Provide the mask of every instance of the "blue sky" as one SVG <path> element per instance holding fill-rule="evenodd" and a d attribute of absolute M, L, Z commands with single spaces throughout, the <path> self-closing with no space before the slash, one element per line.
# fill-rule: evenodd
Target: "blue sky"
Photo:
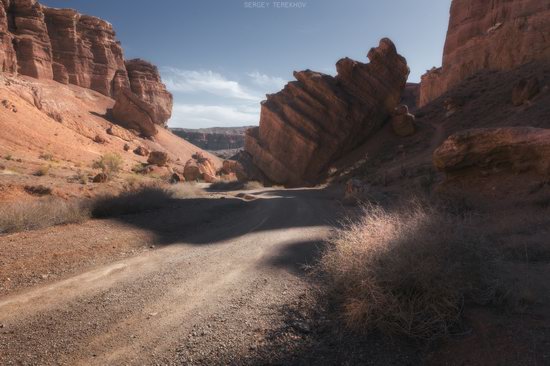
<path fill-rule="evenodd" d="M 43 4 L 55 7 L 70 7 L 87 14 L 100 17 L 112 23 L 123 46 L 127 59 L 138 57 L 151 61 L 159 67 L 164 81 L 174 96 L 174 111 L 169 126 L 195 128 L 204 127 L 253 125 L 258 124 L 260 102 L 266 94 L 278 91 L 292 78 L 293 70 L 309 69 L 334 74 L 336 60 L 346 56 L 366 62 L 366 55 L 370 47 L 377 45 L 380 38 L 389 36 L 396 44 L 399 52 L 407 58 L 411 71 L 410 81 L 417 81 L 428 68 L 440 65 L 448 20 L 450 0 L 299 0 L 295 1 L 187 0 L 41 0 Z"/>

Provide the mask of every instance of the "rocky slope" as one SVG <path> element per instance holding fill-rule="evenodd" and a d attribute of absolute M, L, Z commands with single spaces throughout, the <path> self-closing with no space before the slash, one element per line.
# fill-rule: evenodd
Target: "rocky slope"
<path fill-rule="evenodd" d="M 420 105 L 425 105 L 470 76 L 481 70 L 510 70 L 531 61 L 550 61 L 550 40 L 547 35 L 550 34 L 550 2 L 538 0 L 496 0 L 492 1 L 482 0 L 453 0 L 451 7 L 449 27 L 444 51 L 442 67 L 433 69 L 423 76 L 420 97 Z"/>
<path fill-rule="evenodd" d="M 171 115 L 172 97 L 161 81 L 157 68 L 142 60 L 125 61 L 121 44 L 116 38 L 114 30 L 111 24 L 99 18 L 81 14 L 71 9 L 56 9 L 43 6 L 35 0 L 3 0 L 0 4 L 0 71 L 48 80 L 54 80 L 64 84 L 72 84 L 96 91 L 108 97 L 117 98 L 122 90 L 129 89 L 143 101 L 150 104 L 154 124 L 164 126 Z"/>
<path fill-rule="evenodd" d="M 368 54 L 371 63 L 366 64 L 346 58 L 339 60 L 336 66 L 338 75 L 334 77 L 309 70 L 293 73 L 297 81 L 288 83 L 282 91 L 268 96 L 262 104 L 260 126 L 249 130 L 245 140 L 245 151 L 252 156 L 254 164 L 273 182 L 290 186 L 314 184 L 325 174 L 333 162 L 360 144 L 383 125 L 399 103 L 409 72 L 406 60 L 397 53 L 395 46 L 389 39 L 382 39 L 378 47 L 372 48 Z"/>

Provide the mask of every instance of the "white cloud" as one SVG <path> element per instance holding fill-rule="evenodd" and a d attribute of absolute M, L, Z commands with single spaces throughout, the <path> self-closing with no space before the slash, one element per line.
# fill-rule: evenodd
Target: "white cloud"
<path fill-rule="evenodd" d="M 229 80 L 221 74 L 208 70 L 204 71 L 188 70 L 182 70 L 175 68 L 168 67 L 163 69 L 163 79 L 169 90 L 174 92 L 191 93 L 199 93 L 204 92 L 222 97 L 229 98 L 252 101 L 259 101 L 261 98 L 260 94 L 255 94 L 246 89 L 236 81 Z"/>
<path fill-rule="evenodd" d="M 247 74 L 251 79 L 252 83 L 264 89 L 264 91 L 269 92 L 279 91 L 281 89 L 286 85 L 287 81 L 279 77 L 274 77 L 263 74 L 257 71 Z"/>
<path fill-rule="evenodd" d="M 229 105 L 214 105 L 192 104 L 175 104 L 173 110 L 173 114 L 169 124 L 172 127 L 194 128 L 211 127 L 230 127 L 252 125 L 257 125 L 259 121 L 260 104 L 258 102 L 257 105 L 239 105 L 235 106 Z"/>

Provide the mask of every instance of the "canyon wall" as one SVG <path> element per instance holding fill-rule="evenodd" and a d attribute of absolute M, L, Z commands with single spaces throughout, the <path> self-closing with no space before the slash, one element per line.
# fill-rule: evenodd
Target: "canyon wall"
<path fill-rule="evenodd" d="M 366 64 L 346 58 L 339 60 L 336 66 L 338 74 L 334 77 L 309 70 L 293 73 L 297 81 L 289 82 L 282 91 L 268 96 L 266 101 L 262 102 L 259 127 L 250 129 L 245 138 L 245 150 L 252 158 L 254 163 L 272 182 L 292 186 L 315 184 L 328 170 L 330 164 L 362 143 L 386 121 L 399 102 L 409 73 L 409 69 L 405 59 L 397 53 L 395 46 L 390 39 L 382 39 L 377 48 L 372 48 L 368 54 L 370 63 Z"/>
<path fill-rule="evenodd" d="M 220 128 L 190 129 L 175 128 L 171 129 L 173 133 L 179 136 L 193 144 L 203 149 L 212 151 L 238 149 L 244 148 L 246 130 L 252 127 L 238 127 Z"/>
<path fill-rule="evenodd" d="M 425 105 L 465 79 L 481 70 L 509 70 L 532 61 L 550 61 L 550 1 L 544 0 L 452 0 L 449 25 L 444 51 L 442 67 L 432 69 L 422 77 L 420 96 L 420 106 Z"/>
<path fill-rule="evenodd" d="M 43 79 L 54 80 L 64 84 L 72 84 L 93 90 L 117 100 L 123 90 L 131 90 L 142 102 L 150 104 L 147 107 L 155 124 L 165 126 L 171 115 L 172 107 L 172 96 L 161 81 L 157 68 L 148 62 L 141 60 L 125 61 L 121 44 L 116 38 L 114 29 L 110 23 L 95 17 L 81 14 L 71 9 L 58 9 L 45 7 L 35 0 L 1 0 L 0 5 L 0 71 Z M 122 97 L 124 102 L 129 99 Z"/>

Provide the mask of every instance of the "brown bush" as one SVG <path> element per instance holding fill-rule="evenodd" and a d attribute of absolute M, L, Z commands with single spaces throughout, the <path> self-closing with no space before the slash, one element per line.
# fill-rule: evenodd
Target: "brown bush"
<path fill-rule="evenodd" d="M 158 209 L 164 207 L 174 199 L 174 192 L 160 187 L 142 187 L 141 189 L 126 191 L 117 196 L 105 196 L 97 198 L 91 203 L 91 212 L 93 217 L 98 218 L 112 217 L 129 214 L 133 214 Z"/>
<path fill-rule="evenodd" d="M 0 205 L 0 233 L 6 233 L 38 229 L 56 225 L 80 222 L 89 217 L 89 213 L 86 207 L 82 202 L 72 201 L 67 201 L 57 198 L 49 197 L 51 198 L 34 201 L 27 201 Z"/>
<path fill-rule="evenodd" d="M 348 223 L 335 234 L 321 258 L 316 273 L 324 278 L 326 294 L 335 303 L 347 325 L 357 331 L 379 330 L 388 335 L 403 335 L 414 339 L 431 340 L 449 335 L 456 326 L 460 325 L 463 305 L 470 302 L 483 304 L 499 300 L 500 294 L 496 268 L 496 254 L 490 250 L 479 232 L 468 225 L 467 219 L 448 214 L 442 209 L 413 201 L 392 212 L 379 207 L 367 207 L 358 221 Z"/>

